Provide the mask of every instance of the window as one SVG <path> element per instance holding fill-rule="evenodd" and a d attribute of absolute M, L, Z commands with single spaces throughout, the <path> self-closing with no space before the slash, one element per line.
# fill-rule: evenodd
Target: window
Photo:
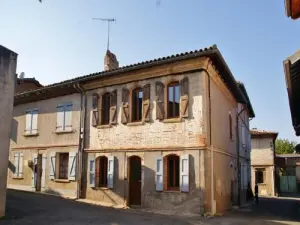
<path fill-rule="evenodd" d="M 102 125 L 106 125 L 109 124 L 110 107 L 110 93 L 106 93 L 102 95 L 102 108 L 101 123 Z"/>
<path fill-rule="evenodd" d="M 23 153 L 14 153 L 14 170 L 13 168 L 14 177 L 23 177 Z"/>
<path fill-rule="evenodd" d="M 179 109 L 180 103 L 180 96 L 179 87 L 180 87 L 178 82 L 176 82 L 168 85 L 168 96 L 167 113 L 167 117 L 170 118 L 174 118 L 179 117 L 180 113 Z"/>
<path fill-rule="evenodd" d="M 132 95 L 132 120 L 133 122 L 137 121 L 141 121 L 142 119 L 142 106 L 143 96 L 143 92 L 141 88 L 136 88 L 138 89 L 133 90 Z"/>
<path fill-rule="evenodd" d="M 60 132 L 61 131 L 72 131 L 72 103 L 64 103 L 66 104 L 61 104 L 57 106 L 57 122 L 56 131 Z"/>
<path fill-rule="evenodd" d="M 96 158 L 96 175 L 95 186 L 98 187 L 107 187 L 107 174 L 108 162 L 108 158 L 104 156 L 103 156 Z"/>
<path fill-rule="evenodd" d="M 37 109 L 30 109 L 26 111 L 26 121 L 25 130 L 25 134 L 30 135 L 32 135 L 37 134 L 37 130 L 38 116 L 39 110 Z"/>
<path fill-rule="evenodd" d="M 167 190 L 179 190 L 179 178 L 180 176 L 179 171 L 180 171 L 179 164 L 179 160 L 180 162 L 179 156 L 175 155 L 169 155 L 165 157 L 165 163 L 167 174 Z"/>
<path fill-rule="evenodd" d="M 231 141 L 233 139 L 233 135 L 232 124 L 232 116 L 230 112 L 229 114 L 229 134 Z"/>
<path fill-rule="evenodd" d="M 255 172 L 255 182 L 258 184 L 264 183 L 264 179 L 265 169 L 261 168 L 260 169 L 256 169 Z"/>
<path fill-rule="evenodd" d="M 68 175 L 69 153 L 60 153 L 58 154 L 59 160 L 59 165 L 58 178 L 61 179 L 68 179 Z"/>

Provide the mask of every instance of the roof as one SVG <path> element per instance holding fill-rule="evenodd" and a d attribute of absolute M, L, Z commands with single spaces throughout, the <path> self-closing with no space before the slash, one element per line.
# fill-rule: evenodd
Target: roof
<path fill-rule="evenodd" d="M 279 158 L 300 158 L 300 154 L 276 154 L 276 157 Z"/>
<path fill-rule="evenodd" d="M 43 85 L 39 83 L 39 81 L 34 78 L 18 78 L 17 80 L 18 84 L 23 83 L 33 83 L 38 87 L 43 87 Z"/>
<path fill-rule="evenodd" d="M 55 95 L 58 95 L 58 90 L 62 91 L 64 95 L 75 92 L 78 92 L 74 85 L 81 83 L 111 76 L 115 76 L 120 75 L 123 73 L 141 69 L 149 68 L 154 66 L 166 64 L 183 60 L 196 58 L 199 57 L 209 57 L 220 76 L 238 102 L 243 103 L 248 103 L 244 95 L 238 86 L 238 85 L 229 68 L 221 54 L 216 45 L 211 46 L 211 47 L 184 53 L 169 56 L 155 59 L 134 64 L 126 66 L 111 70 L 94 73 L 71 79 L 45 86 L 38 89 L 16 94 L 15 97 L 15 103 L 18 104 L 22 98 L 26 98 L 33 95 L 39 95 L 39 99 L 44 99 L 48 96 L 55 97 Z M 45 97 L 41 97 L 43 94 Z"/>
<path fill-rule="evenodd" d="M 239 87 L 244 95 L 247 101 L 247 105 L 249 112 L 249 116 L 250 118 L 254 118 L 255 116 L 255 115 L 251 102 L 246 90 L 245 85 L 241 82 L 237 82 L 239 86 Z"/>
<path fill-rule="evenodd" d="M 274 141 L 277 138 L 278 134 L 278 132 L 270 131 L 262 130 L 252 129 L 251 132 L 251 136 L 254 137 L 273 137 Z"/>

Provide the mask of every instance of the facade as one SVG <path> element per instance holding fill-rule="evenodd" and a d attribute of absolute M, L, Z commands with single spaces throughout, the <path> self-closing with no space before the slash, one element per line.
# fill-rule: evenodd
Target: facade
<path fill-rule="evenodd" d="M 258 183 L 259 195 L 266 196 L 274 196 L 276 191 L 275 188 L 276 184 L 275 177 L 275 141 L 279 133 L 262 130 L 255 130 L 257 129 L 251 131 L 252 136 L 251 137 L 251 144 L 252 148 L 251 153 L 251 163 L 252 183 L 252 187 L 253 191 L 256 183 L 257 185 Z"/>
<path fill-rule="evenodd" d="M 135 206 L 183 212 L 205 213 L 223 212 L 238 202 L 239 181 L 238 120 L 238 106 L 248 114 L 243 117 L 243 121 L 254 115 L 250 101 L 232 75 L 218 49 L 214 46 L 207 49 L 167 57 L 119 68 L 116 56 L 108 51 L 105 57 L 105 71 L 77 78 L 16 95 L 15 100 L 14 118 L 19 125 L 18 141 L 12 142 L 10 157 L 23 157 L 23 178 L 17 179 L 11 171 L 7 181 L 13 187 L 19 189 L 37 190 L 35 178 L 35 158 L 38 153 L 38 176 L 42 178 L 38 190 L 66 196 L 73 196 L 101 202 L 110 205 Z M 60 112 L 57 108 L 60 104 L 72 102 L 72 128 L 72 132 L 56 133 Z M 28 108 L 30 113 L 38 111 L 38 125 L 32 126 L 39 131 L 28 137 L 23 132 Z M 65 164 L 69 165 L 68 176 L 60 177 L 60 170 Z M 61 157 L 70 159 L 67 163 L 60 163 Z M 60 155 L 61 153 L 69 153 L 69 157 Z M 72 170 L 76 161 L 76 171 Z"/>
<path fill-rule="evenodd" d="M 10 141 L 9 136 L 11 129 L 11 124 L 13 105 L 13 100 L 15 84 L 15 78 L 17 62 L 17 54 L 4 47 L 0 45 L 0 109 L 1 107 L 0 114 L 0 161 L 0 217 L 4 216 L 5 212 L 6 190 L 7 185 L 6 182 L 8 161 L 9 147 Z"/>

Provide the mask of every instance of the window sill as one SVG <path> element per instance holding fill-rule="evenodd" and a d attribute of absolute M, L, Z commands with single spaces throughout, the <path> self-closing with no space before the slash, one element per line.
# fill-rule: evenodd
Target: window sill
<path fill-rule="evenodd" d="M 23 177 L 12 177 L 12 179 L 17 180 L 23 180 L 25 178 Z"/>
<path fill-rule="evenodd" d="M 179 123 L 183 121 L 182 118 L 167 118 L 169 119 L 165 119 L 161 122 L 166 123 Z"/>
<path fill-rule="evenodd" d="M 38 133 L 34 133 L 28 134 L 30 133 L 26 133 L 22 135 L 25 137 L 34 137 L 40 135 Z"/>
<path fill-rule="evenodd" d="M 70 183 L 70 180 L 66 179 L 54 179 L 54 182 L 61 183 Z"/>
<path fill-rule="evenodd" d="M 258 183 L 258 186 L 266 186 L 268 184 L 264 183 Z"/>
<path fill-rule="evenodd" d="M 56 130 L 55 133 L 58 134 L 72 133 L 75 131 L 73 130 L 63 130 L 59 131 L 61 130 Z"/>
<path fill-rule="evenodd" d="M 127 123 L 127 126 L 140 126 L 146 124 L 142 121 L 137 121 L 139 122 L 133 122 Z"/>
<path fill-rule="evenodd" d="M 109 124 L 105 125 L 100 125 L 96 127 L 99 129 L 104 129 L 111 128 L 111 125 Z"/>
<path fill-rule="evenodd" d="M 107 187 L 94 187 L 91 189 L 98 190 L 109 190 L 109 188 Z"/>
<path fill-rule="evenodd" d="M 181 193 L 181 191 L 179 190 L 165 190 L 162 192 L 167 193 Z"/>

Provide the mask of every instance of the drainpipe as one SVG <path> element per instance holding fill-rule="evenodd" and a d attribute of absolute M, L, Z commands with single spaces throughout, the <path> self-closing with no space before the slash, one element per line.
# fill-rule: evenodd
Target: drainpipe
<path fill-rule="evenodd" d="M 81 96 L 80 105 L 80 118 L 79 137 L 78 153 L 77 162 L 77 167 L 76 176 L 77 182 L 76 199 L 78 199 L 81 197 L 81 193 L 82 173 L 83 156 L 84 142 L 84 137 L 85 129 L 84 131 L 85 124 L 86 104 L 86 93 L 85 93 L 83 88 L 82 87 L 79 83 L 75 83 L 77 84 L 74 84 L 74 88 L 79 92 Z"/>

